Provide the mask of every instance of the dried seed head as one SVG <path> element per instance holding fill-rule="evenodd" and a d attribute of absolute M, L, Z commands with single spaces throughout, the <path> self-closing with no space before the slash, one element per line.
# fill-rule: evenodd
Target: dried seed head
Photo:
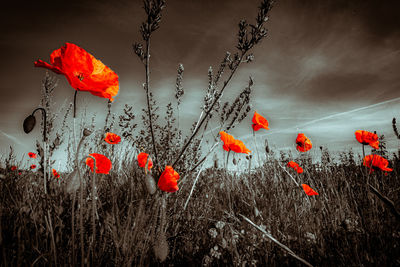
<path fill-rule="evenodd" d="M 36 120 L 34 116 L 32 115 L 30 115 L 24 120 L 23 125 L 24 132 L 28 134 L 29 133 L 32 131 L 35 126 L 36 122 Z"/>

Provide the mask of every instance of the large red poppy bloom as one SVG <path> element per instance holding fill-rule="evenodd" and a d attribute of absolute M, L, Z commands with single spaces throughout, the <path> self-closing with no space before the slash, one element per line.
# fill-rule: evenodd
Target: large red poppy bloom
<path fill-rule="evenodd" d="M 177 182 L 180 177 L 178 173 L 170 166 L 166 166 L 165 170 L 164 171 L 161 175 L 158 181 L 158 186 L 162 191 L 169 192 L 175 192 L 178 190 L 179 190 L 177 183 Z"/>
<path fill-rule="evenodd" d="M 89 156 L 92 156 L 86 159 L 86 165 L 90 167 L 92 172 L 94 171 L 94 159 L 92 158 L 95 158 L 96 166 L 96 173 L 99 173 L 108 174 L 112 167 L 112 164 L 110 160 L 105 156 L 101 154 L 95 153 L 89 154 Z"/>
<path fill-rule="evenodd" d="M 153 167 L 153 163 L 151 159 L 150 159 L 148 154 L 143 152 L 142 152 L 140 153 L 139 153 L 137 158 L 138 160 L 138 165 L 143 168 L 145 168 L 147 162 L 148 160 L 148 170 L 149 170 Z"/>
<path fill-rule="evenodd" d="M 50 56 L 50 64 L 47 63 L 41 60 L 36 61 L 34 65 L 37 67 L 41 67 L 49 69 L 58 74 L 63 74 L 73 88 L 79 91 L 87 91 L 94 95 L 105 98 L 107 98 L 111 101 L 113 101 L 113 97 L 117 95 L 119 87 L 118 75 L 112 71 L 112 70 L 83 49 L 74 44 L 67 43 L 63 47 L 52 52 Z"/>
<path fill-rule="evenodd" d="M 243 153 L 248 154 L 252 151 L 248 150 L 242 141 L 240 140 L 235 139 L 233 136 L 223 131 L 220 132 L 220 137 L 224 144 L 223 145 L 223 149 L 227 151 L 229 151 L 231 150 L 237 153 Z"/>
<path fill-rule="evenodd" d="M 54 177 L 58 179 L 59 177 L 60 179 L 60 174 L 54 169 L 52 169 L 52 173 Z"/>
<path fill-rule="evenodd" d="M 296 172 L 300 174 L 301 173 L 303 173 L 303 168 L 299 166 L 299 164 L 293 161 L 289 161 L 291 162 L 288 162 L 288 167 L 289 167 L 293 168 Z"/>
<path fill-rule="evenodd" d="M 362 130 L 358 130 L 355 132 L 355 136 L 358 142 L 364 145 L 369 145 L 374 148 L 377 149 L 379 149 L 379 139 L 378 135 L 371 132 L 366 131 Z"/>
<path fill-rule="evenodd" d="M 35 153 L 31 152 L 29 152 L 28 155 L 30 158 L 35 158 L 33 159 L 37 158 L 37 155 Z"/>
<path fill-rule="evenodd" d="M 312 144 L 309 138 L 304 135 L 303 133 L 299 133 L 296 139 L 296 143 L 297 145 L 296 149 L 301 152 L 305 152 L 311 149 L 312 148 Z"/>
<path fill-rule="evenodd" d="M 319 195 L 316 191 L 314 191 L 311 187 L 306 184 L 302 184 L 303 189 L 308 196 Z"/>
<path fill-rule="evenodd" d="M 253 122 L 252 127 L 254 131 L 258 131 L 259 129 L 263 128 L 267 130 L 269 130 L 268 125 L 268 121 L 262 116 L 256 112 L 255 112 L 253 116 L 252 121 Z"/>
<path fill-rule="evenodd" d="M 394 169 L 388 168 L 389 163 L 388 160 L 378 155 L 366 155 L 363 161 L 363 165 L 368 167 L 370 170 L 370 172 L 381 169 L 380 170 L 389 172 L 393 170 Z"/>
<path fill-rule="evenodd" d="M 107 133 L 106 134 L 105 139 L 104 139 L 107 143 L 112 144 L 117 144 L 121 142 L 121 137 L 114 133 L 109 132 Z"/>

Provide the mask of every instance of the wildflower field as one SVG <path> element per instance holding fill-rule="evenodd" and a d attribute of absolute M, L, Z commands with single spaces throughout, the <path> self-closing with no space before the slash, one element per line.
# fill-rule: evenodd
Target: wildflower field
<path fill-rule="evenodd" d="M 354 150 L 344 151 L 337 158 L 326 148 L 313 143 L 307 133 L 299 132 L 293 139 L 295 154 L 282 151 L 278 154 L 272 147 L 274 140 L 262 138 L 258 135 L 269 131 L 268 109 L 264 107 L 253 108 L 250 99 L 254 82 L 250 76 L 246 87 L 230 102 L 224 100 L 223 95 L 228 93 L 231 80 L 239 70 L 254 60 L 252 49 L 266 41 L 268 17 L 272 7 L 272 0 L 262 0 L 254 20 L 241 20 L 238 25 L 237 42 L 232 54 L 226 53 L 216 71 L 209 67 L 208 84 L 199 116 L 188 131 L 180 124 L 181 104 L 183 93 L 184 66 L 178 64 L 174 100 L 165 107 L 160 108 L 151 90 L 150 53 L 150 40 L 160 26 L 165 0 L 144 0 L 143 5 L 146 18 L 140 27 L 142 41 L 133 44 L 133 50 L 144 67 L 143 91 L 147 101 L 140 111 L 127 103 L 119 115 L 111 114 L 111 106 L 120 91 L 119 76 L 108 66 L 85 48 L 69 42 L 51 52 L 49 61 L 38 59 L 34 64 L 36 71 L 47 71 L 43 80 L 41 104 L 21 122 L 21 130 L 30 135 L 35 127 L 40 129 L 35 151 L 27 151 L 23 160 L 16 158 L 11 146 L 9 155 L 2 158 L 4 167 L 0 171 L 0 266 L 266 266 L 400 266 L 400 149 L 391 155 L 386 151 L 385 139 L 371 128 L 354 131 Z M 108 101 L 103 129 L 97 129 L 85 113 L 91 108 L 79 106 L 76 98 L 88 92 L 101 101 Z M 73 101 L 62 113 L 54 103 L 54 90 L 59 90 L 56 78 L 68 80 Z M 252 136 L 250 141 L 234 135 L 233 128 L 242 123 L 249 124 L 248 131 Z M 58 168 L 53 157 L 65 145 L 65 166 Z M 400 140 L 396 119 L 387 122 L 392 125 L 394 135 Z M 311 152 L 316 150 L 320 158 L 312 158 Z M 212 123 L 219 125 L 218 130 L 210 129 Z"/>

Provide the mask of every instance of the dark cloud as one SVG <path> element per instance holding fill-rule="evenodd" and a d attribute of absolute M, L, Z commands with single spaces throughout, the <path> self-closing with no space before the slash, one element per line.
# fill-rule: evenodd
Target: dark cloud
<path fill-rule="evenodd" d="M 378 75 L 366 73 L 323 73 L 313 78 L 308 82 L 304 84 L 304 90 L 305 94 L 302 95 L 304 100 L 313 102 L 322 101 L 348 101 L 352 102 L 370 98 L 371 87 L 372 88 L 381 81 Z"/>

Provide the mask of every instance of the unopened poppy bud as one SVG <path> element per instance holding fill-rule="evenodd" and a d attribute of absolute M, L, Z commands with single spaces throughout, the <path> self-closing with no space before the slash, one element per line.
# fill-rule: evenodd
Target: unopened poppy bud
<path fill-rule="evenodd" d="M 150 174 L 146 174 L 145 181 L 146 187 L 149 194 L 152 195 L 156 192 L 156 184 L 154 178 Z"/>
<path fill-rule="evenodd" d="M 234 163 L 232 164 L 237 165 L 237 161 L 234 157 L 233 162 Z"/>
<path fill-rule="evenodd" d="M 34 116 L 32 115 L 30 115 L 24 120 L 23 125 L 24 132 L 28 134 L 29 133 L 32 131 L 35 126 L 36 122 L 36 120 Z"/>
<path fill-rule="evenodd" d="M 60 139 L 58 135 L 54 141 L 54 146 L 59 146 L 60 144 Z"/>
<path fill-rule="evenodd" d="M 85 130 L 84 128 L 83 134 L 86 138 L 88 136 L 91 135 L 92 131 L 90 131 L 90 130 L 86 128 Z"/>
<path fill-rule="evenodd" d="M 269 154 L 270 150 L 268 144 L 265 148 L 266 153 Z"/>

